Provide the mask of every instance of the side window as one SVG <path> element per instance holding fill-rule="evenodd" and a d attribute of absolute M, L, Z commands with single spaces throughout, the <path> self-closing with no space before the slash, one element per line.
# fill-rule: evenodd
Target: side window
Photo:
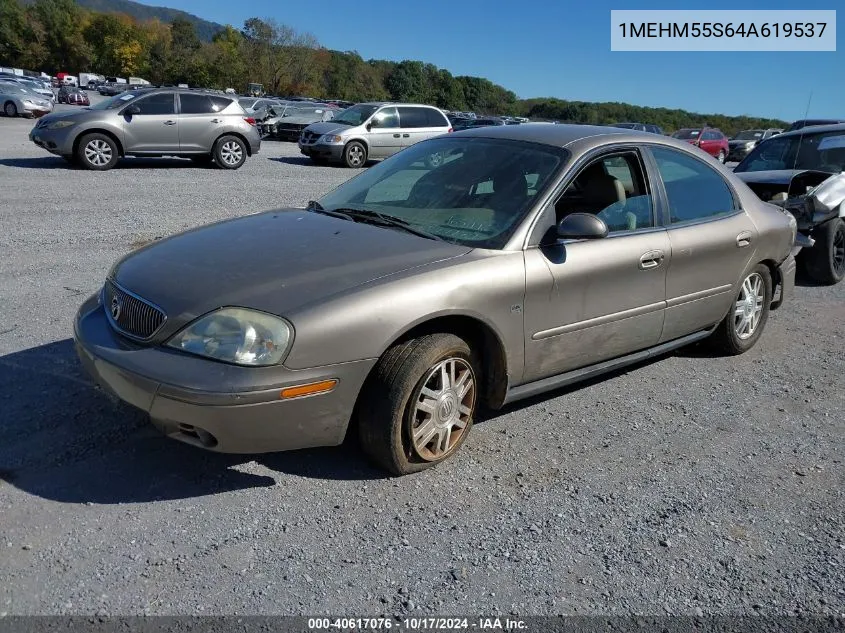
<path fill-rule="evenodd" d="M 556 219 L 557 223 L 571 213 L 580 212 L 592 213 L 604 220 L 611 232 L 629 231 L 654 227 L 653 198 L 649 191 L 643 167 L 638 154 L 632 150 L 603 156 L 584 167 L 569 185 L 555 204 Z"/>
<path fill-rule="evenodd" d="M 374 115 L 374 119 L 378 122 L 378 128 L 399 128 L 399 119 L 395 107 L 389 107 L 380 110 Z"/>
<path fill-rule="evenodd" d="M 225 109 L 232 103 L 232 99 L 212 95 L 208 97 L 212 105 L 212 112 L 219 112 Z"/>
<path fill-rule="evenodd" d="M 180 110 L 182 114 L 208 114 L 214 112 L 210 99 L 206 95 L 181 93 L 179 96 L 180 104 Z"/>
<path fill-rule="evenodd" d="M 400 124 L 402 128 L 423 128 L 429 126 L 426 109 L 422 108 L 408 107 L 398 107 L 399 112 Z"/>
<path fill-rule="evenodd" d="M 133 103 L 140 109 L 140 115 L 164 115 L 175 114 L 174 93 L 157 93 L 137 100 Z"/>
<path fill-rule="evenodd" d="M 733 194 L 722 176 L 703 162 L 678 151 L 666 148 L 651 148 L 665 187 L 669 205 L 670 219 L 673 224 L 714 218 L 733 214 L 736 209 Z"/>
<path fill-rule="evenodd" d="M 440 112 L 432 108 L 426 108 L 425 110 L 429 127 L 449 127 L 448 119 Z"/>

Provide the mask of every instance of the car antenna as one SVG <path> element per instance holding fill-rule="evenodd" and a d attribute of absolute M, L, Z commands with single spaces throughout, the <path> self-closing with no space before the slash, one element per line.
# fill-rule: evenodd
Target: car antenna
<path fill-rule="evenodd" d="M 801 133 L 799 137 L 799 140 L 793 165 L 792 171 L 795 171 L 800 153 L 801 146 L 803 139 L 805 128 L 807 127 L 806 125 L 801 128 Z M 810 105 L 812 100 L 812 89 L 809 94 L 809 95 L 804 117 L 804 123 L 806 123 L 807 117 L 810 109 Z"/>

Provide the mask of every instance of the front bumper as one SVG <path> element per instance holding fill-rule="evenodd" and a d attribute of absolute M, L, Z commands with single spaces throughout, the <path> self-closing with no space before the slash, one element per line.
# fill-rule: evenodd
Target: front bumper
<path fill-rule="evenodd" d="M 340 144 L 321 144 L 317 143 L 311 144 L 305 144 L 300 140 L 298 143 L 301 153 L 309 157 L 318 158 L 334 161 L 340 161 L 342 158 L 344 145 Z"/>
<path fill-rule="evenodd" d="M 75 346 L 81 362 L 96 383 L 123 401 L 148 413 L 154 425 L 169 437 L 214 451 L 230 453 L 261 453 L 340 444 L 343 440 L 360 388 L 377 359 L 358 361 L 303 370 L 292 370 L 282 367 L 240 367 L 196 357 L 161 347 L 139 346 L 118 335 L 109 324 L 104 310 L 95 294 L 80 308 L 74 323 Z M 331 392 L 284 400 L 280 399 L 280 389 L 332 379 L 339 381 Z"/>
<path fill-rule="evenodd" d="M 751 152 L 753 148 L 748 149 L 744 146 L 738 146 L 734 147 L 731 147 L 729 151 L 728 158 L 729 161 L 741 161 Z"/>
<path fill-rule="evenodd" d="M 73 152 L 74 130 L 75 126 L 54 130 L 50 130 L 45 127 L 41 128 L 36 126 L 29 132 L 29 139 L 38 146 L 52 153 L 59 155 L 71 155 Z"/>

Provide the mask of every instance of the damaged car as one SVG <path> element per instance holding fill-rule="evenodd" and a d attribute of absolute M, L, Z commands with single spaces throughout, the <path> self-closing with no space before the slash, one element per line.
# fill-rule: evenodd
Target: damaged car
<path fill-rule="evenodd" d="M 809 127 L 779 135 L 761 143 L 734 169 L 734 173 L 748 185 L 762 200 L 782 207 L 794 215 L 798 224 L 798 239 L 804 247 L 797 258 L 805 274 L 814 282 L 831 285 L 840 282 L 845 276 L 845 172 L 845 124 Z"/>
<path fill-rule="evenodd" d="M 299 103 L 269 107 L 263 119 L 258 124 L 258 128 L 263 138 L 296 142 L 305 128 L 313 123 L 331 121 L 338 109 L 324 104 L 314 105 L 310 104 L 306 105 Z"/>

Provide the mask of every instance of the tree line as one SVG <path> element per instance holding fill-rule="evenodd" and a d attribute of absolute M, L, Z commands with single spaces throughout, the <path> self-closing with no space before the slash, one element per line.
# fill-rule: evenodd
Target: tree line
<path fill-rule="evenodd" d="M 606 124 L 627 121 L 657 124 L 667 131 L 707 124 L 718 127 L 728 134 L 754 127 L 784 127 L 785 122 L 771 119 L 693 113 L 678 109 L 652 108 L 620 103 L 592 103 L 543 98 L 519 100 L 513 92 L 481 77 L 453 76 L 449 71 L 421 61 L 364 60 L 356 51 L 332 51 L 321 46 L 316 37 L 270 19 L 249 18 L 240 30 L 228 25 L 215 33 L 210 42 L 201 41 L 192 22 L 180 17 L 167 24 L 156 19 L 139 21 L 125 14 L 85 10 L 72 0 L 38 0 L 25 4 L 18 0 L 0 0 L 0 65 L 55 72 L 95 72 L 109 76 L 139 76 L 157 84 L 178 84 L 244 91 L 249 83 L 261 83 L 269 94 L 310 96 L 356 101 L 385 99 L 427 103 L 446 109 L 491 114 L 502 114 L 572 123 Z"/>

